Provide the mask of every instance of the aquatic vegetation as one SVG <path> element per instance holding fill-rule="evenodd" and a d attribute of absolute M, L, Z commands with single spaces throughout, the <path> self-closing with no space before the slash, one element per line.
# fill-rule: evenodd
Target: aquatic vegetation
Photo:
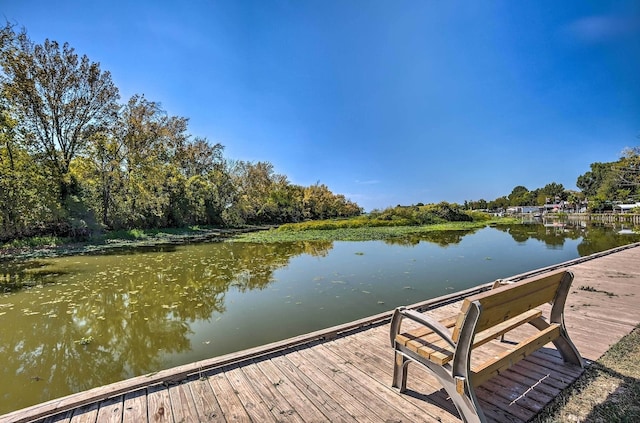
<path fill-rule="evenodd" d="M 239 234 L 228 241 L 233 242 L 256 242 L 260 243 L 279 242 L 310 241 L 322 240 L 327 241 L 361 241 L 406 239 L 412 236 L 418 236 L 430 233 L 458 231 L 468 231 L 483 228 L 496 221 L 460 222 L 452 222 L 418 226 L 371 226 L 349 227 L 347 223 L 358 219 L 336 220 L 335 225 L 330 222 L 324 225 L 312 222 L 297 224 L 288 224 L 276 229 Z"/>
<path fill-rule="evenodd" d="M 88 345 L 94 341 L 94 340 L 93 336 L 90 335 L 86 337 L 82 337 L 81 339 L 74 341 L 77 344 L 84 345 L 84 346 Z"/>

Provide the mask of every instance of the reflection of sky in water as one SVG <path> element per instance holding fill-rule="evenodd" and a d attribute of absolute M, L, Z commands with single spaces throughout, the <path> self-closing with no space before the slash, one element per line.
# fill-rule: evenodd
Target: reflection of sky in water
<path fill-rule="evenodd" d="M 480 230 L 472 234 L 454 233 L 424 236 L 402 241 L 338 242 L 268 244 L 216 243 L 172 247 L 165 251 L 73 257 L 37 261 L 34 265 L 0 271 L 22 280 L 33 279 L 44 285 L 0 296 L 0 358 L 3 364 L 0 376 L 5 382 L 0 389 L 0 414 L 38 402 L 129 377 L 287 338 L 390 310 L 399 305 L 412 303 L 613 247 L 622 243 L 639 240 L 610 231 L 593 231 L 585 239 L 580 231 L 566 231 L 540 225 Z M 92 341 L 83 346 L 80 341 L 89 337 Z"/>

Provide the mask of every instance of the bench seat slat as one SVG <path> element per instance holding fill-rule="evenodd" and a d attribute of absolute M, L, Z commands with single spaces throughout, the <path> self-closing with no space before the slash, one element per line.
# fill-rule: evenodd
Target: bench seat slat
<path fill-rule="evenodd" d="M 443 365 L 450 361 L 453 355 L 453 351 L 448 343 L 430 329 L 425 327 L 421 327 L 404 333 L 397 334 L 395 339 L 397 343 L 403 345 L 410 350 L 415 352 L 426 359 L 434 362 Z M 457 319 L 457 315 L 453 315 L 440 320 L 439 323 L 450 329 L 455 326 Z"/>
<path fill-rule="evenodd" d="M 443 365 L 449 362 L 453 358 L 454 351 L 450 345 L 446 341 L 442 340 L 438 340 L 438 341 L 431 343 L 427 346 L 421 347 L 418 353 L 422 356 L 439 365 Z"/>
<path fill-rule="evenodd" d="M 440 365 L 444 365 L 452 360 L 454 352 L 448 344 L 432 331 L 427 328 L 421 328 L 396 335 L 396 341 L 402 345 L 435 363 Z M 531 310 L 484 331 L 476 335 L 474 339 L 473 348 L 483 345 L 517 327 L 541 316 L 542 312 L 539 310 Z M 453 327 L 456 323 L 457 316 L 451 316 L 439 322 L 449 328 Z"/>
<path fill-rule="evenodd" d="M 522 341 L 515 347 L 504 352 L 492 360 L 487 361 L 476 367 L 472 367 L 472 376 L 471 381 L 474 386 L 478 386 L 511 366 L 539 349 L 543 346 L 559 337 L 561 328 L 559 324 L 552 324 L 548 327 Z"/>
<path fill-rule="evenodd" d="M 426 327 L 422 326 L 421 327 L 396 335 L 396 340 L 399 344 L 403 345 L 407 345 L 408 342 L 421 338 L 432 342 L 440 338 L 432 332 L 432 330 Z M 452 328 L 456 323 L 457 315 L 455 316 L 450 316 L 446 318 L 439 321 L 443 325 L 448 328 Z M 434 337 L 430 337 L 431 334 Z"/>

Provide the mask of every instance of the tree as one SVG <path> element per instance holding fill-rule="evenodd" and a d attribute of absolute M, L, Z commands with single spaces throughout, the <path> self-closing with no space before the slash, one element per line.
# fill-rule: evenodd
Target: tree
<path fill-rule="evenodd" d="M 51 223 L 56 221 L 61 212 L 57 198 L 51 194 L 56 192 L 56 188 L 33 156 L 22 146 L 16 140 L 15 133 L 16 121 L 12 118 L 5 98 L 0 98 L 0 240 L 23 237 L 36 234 L 40 230 L 57 230 Z"/>
<path fill-rule="evenodd" d="M 509 201 L 507 197 L 503 196 L 491 201 L 487 203 L 487 208 L 491 210 L 505 210 L 509 205 Z"/>
<path fill-rule="evenodd" d="M 553 182 L 546 185 L 542 188 L 542 192 L 548 197 L 550 201 L 554 203 L 561 200 L 566 200 L 567 194 L 564 189 L 563 185 L 555 182 Z"/>
<path fill-rule="evenodd" d="M 622 158 L 614 165 L 613 169 L 616 174 L 620 187 L 630 188 L 630 192 L 637 193 L 640 188 L 640 146 L 624 149 Z"/>
<path fill-rule="evenodd" d="M 277 175 L 269 162 L 249 163 L 224 159 L 222 144 L 209 144 L 206 139 L 192 137 L 187 131 L 188 118 L 168 115 L 157 103 L 135 94 L 125 105 L 118 105 L 119 94 L 108 73 L 84 56 L 79 57 L 69 45 L 46 39 L 42 45 L 32 42 L 24 30 L 16 33 L 10 23 L 0 29 L 0 204 L 0 238 L 48 233 L 74 235 L 74 228 L 93 229 L 96 218 L 107 228 L 143 228 L 192 224 L 281 223 L 311 218 L 359 215 L 361 209 L 343 196 L 331 193 L 326 186 L 303 187 L 291 185 L 285 175 Z"/>
<path fill-rule="evenodd" d="M 597 197 L 601 202 L 610 201 L 632 201 L 640 196 L 640 147 L 632 147 L 624 150 L 620 159 L 615 162 L 603 163 L 594 163 L 590 164 L 591 170 L 578 177 L 577 181 L 577 185 L 588 198 L 590 202 Z"/>
<path fill-rule="evenodd" d="M 2 31 L 3 41 L 0 56 L 3 72 L 2 79 L 3 89 L 12 105 L 12 112 L 18 124 L 16 131 L 24 145 L 41 155 L 58 184 L 60 200 L 64 202 L 70 194 L 71 184 L 69 171 L 72 160 L 84 152 L 94 134 L 110 126 L 115 119 L 117 110 L 118 90 L 113 83 L 109 72 L 101 70 L 99 63 L 90 62 L 86 55 L 79 57 L 67 42 L 62 45 L 55 41 L 45 40 L 44 44 L 36 44 L 31 41 L 24 30 L 17 35 L 8 23 Z"/>
<path fill-rule="evenodd" d="M 576 186 L 588 197 L 595 196 L 605 180 L 610 177 L 612 169 L 612 163 L 605 163 L 595 162 L 590 165 L 591 170 L 582 175 L 577 178 Z"/>
<path fill-rule="evenodd" d="M 514 206 L 520 206 L 533 205 L 532 203 L 535 199 L 527 188 L 523 186 L 515 186 L 508 197 L 509 201 L 509 205 Z"/>
<path fill-rule="evenodd" d="M 186 142 L 178 146 L 175 159 L 185 177 L 190 178 L 194 176 L 204 176 L 213 170 L 219 168 L 224 162 L 223 154 L 224 148 L 220 143 L 213 145 L 209 144 L 206 139 L 201 138 L 197 138 L 190 142 Z"/>

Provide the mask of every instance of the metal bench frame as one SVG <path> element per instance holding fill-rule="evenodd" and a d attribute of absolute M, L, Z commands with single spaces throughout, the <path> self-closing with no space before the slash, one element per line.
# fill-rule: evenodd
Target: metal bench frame
<path fill-rule="evenodd" d="M 564 322 L 564 306 L 574 275 L 567 270 L 559 270 L 507 285 L 495 284 L 496 288 L 466 298 L 451 330 L 452 319 L 437 321 L 428 315 L 402 307 L 397 308 L 392 317 L 390 333 L 391 343 L 395 352 L 393 384 L 401 393 L 406 390 L 408 363 L 415 362 L 426 367 L 438 380 L 450 397 L 465 422 L 486 422 L 485 416 L 473 389 L 535 351 L 552 341 L 565 361 L 583 367 L 583 361 L 575 346 L 568 336 Z M 494 359 L 471 368 L 471 357 L 473 349 L 496 338 L 525 323 L 529 323 L 539 330 L 537 334 L 526 339 Z M 422 330 L 423 336 L 414 336 L 400 333 L 403 317 L 419 323 L 430 330 Z M 536 307 L 551 301 L 552 308 L 547 322 Z M 438 338 L 437 344 L 426 339 Z"/>

